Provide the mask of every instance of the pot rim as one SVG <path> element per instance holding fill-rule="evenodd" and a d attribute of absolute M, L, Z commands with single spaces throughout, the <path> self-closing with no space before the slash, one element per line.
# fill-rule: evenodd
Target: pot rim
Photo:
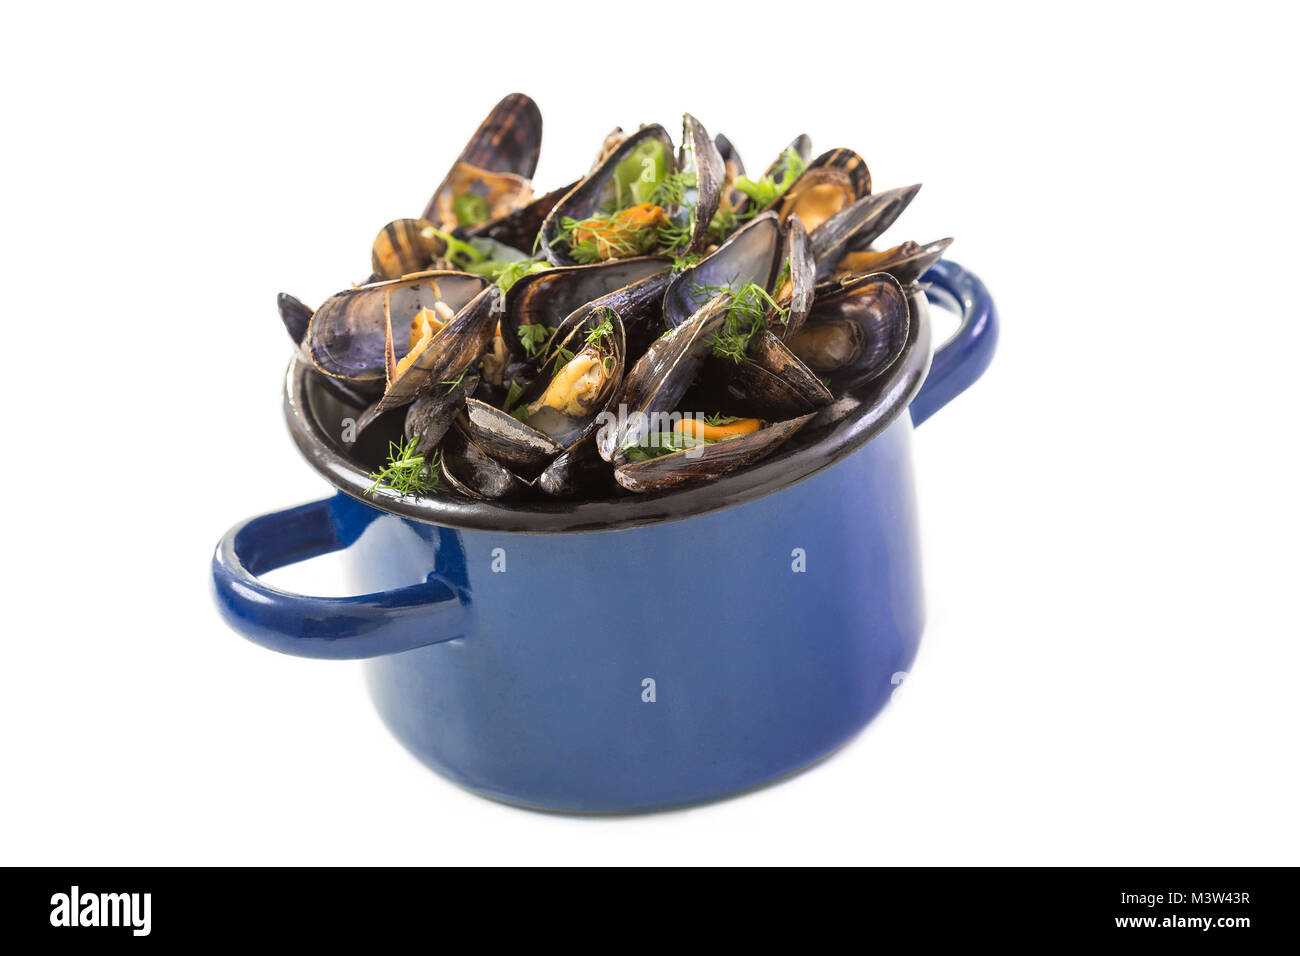
<path fill-rule="evenodd" d="M 674 490 L 592 501 L 551 500 L 508 502 L 446 497 L 419 499 L 380 489 L 373 497 L 366 493 L 373 483 L 368 470 L 353 462 L 326 433 L 312 411 L 312 386 L 318 372 L 296 351 L 286 371 L 284 411 L 292 438 L 307 462 L 338 490 L 378 510 L 412 520 L 463 530 L 537 534 L 598 532 L 667 523 L 723 510 L 781 491 L 807 479 L 859 450 L 903 414 L 927 377 L 932 356 L 929 308 L 924 292 L 913 292 L 909 297 L 912 320 L 903 352 L 883 375 L 852 394 L 864 400 L 862 406 L 825 429 L 825 433 L 809 444 L 798 445 L 798 436 L 768 459 L 707 483 Z"/>

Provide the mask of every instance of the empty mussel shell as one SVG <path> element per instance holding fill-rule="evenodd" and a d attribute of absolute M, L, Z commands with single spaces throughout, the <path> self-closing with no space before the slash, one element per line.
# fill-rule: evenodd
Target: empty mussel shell
<path fill-rule="evenodd" d="M 312 314 L 312 310 L 297 298 L 287 293 L 280 292 L 277 296 L 277 309 L 285 328 L 295 345 L 301 345 L 306 336 Z"/>
<path fill-rule="evenodd" d="M 802 329 L 785 344 L 814 373 L 827 379 L 831 392 L 838 395 L 864 384 L 888 369 L 903 351 L 909 330 L 910 314 L 906 295 L 896 279 L 888 274 L 873 274 L 853 280 L 817 298 Z"/>

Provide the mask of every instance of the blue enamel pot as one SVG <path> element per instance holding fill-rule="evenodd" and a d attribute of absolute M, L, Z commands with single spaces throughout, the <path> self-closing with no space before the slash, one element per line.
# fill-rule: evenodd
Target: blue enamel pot
<path fill-rule="evenodd" d="M 946 260 L 927 273 L 928 290 L 914 296 L 910 340 L 898 362 L 860 394 L 839 402 L 770 460 L 700 487 L 604 501 L 512 504 L 365 496 L 371 481 L 334 440 L 349 410 L 296 358 L 287 372 L 285 405 L 291 433 L 309 462 L 339 490 L 332 498 L 245 520 L 225 534 L 212 561 L 217 602 L 228 623 L 251 640 L 285 654 L 364 661 L 370 695 L 393 735 L 430 768 L 478 794 L 519 805 L 557 811 L 614 813 L 652 810 L 722 798 L 792 774 L 846 743 L 882 708 L 916 656 L 924 619 L 910 446 L 912 429 L 973 382 L 991 360 L 997 334 L 994 307 L 980 280 Z M 329 598 L 300 595 L 267 585 L 258 574 L 345 547 L 358 597 Z M 959 331 L 932 355 L 927 296 L 960 314 Z"/>

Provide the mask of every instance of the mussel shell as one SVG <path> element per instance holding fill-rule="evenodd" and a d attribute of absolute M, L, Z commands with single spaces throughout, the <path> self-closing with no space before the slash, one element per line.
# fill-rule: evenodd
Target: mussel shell
<path fill-rule="evenodd" d="M 508 246 L 521 250 L 531 250 L 544 220 L 556 203 L 576 186 L 578 182 L 574 182 L 536 198 L 508 215 L 487 222 L 466 231 L 468 236 L 489 238 Z"/>
<path fill-rule="evenodd" d="M 832 276 L 839 261 L 847 252 L 864 250 L 892 224 L 910 203 L 921 187 L 916 184 L 865 196 L 825 221 L 820 227 L 810 232 L 813 255 L 817 265 L 817 279 L 821 281 Z"/>
<path fill-rule="evenodd" d="M 492 173 L 517 176 L 524 180 L 531 180 L 537 166 L 542 136 L 542 118 L 536 103 L 525 94 L 513 93 L 503 98 L 485 118 L 460 154 L 456 165 L 463 163 Z M 422 218 L 436 223 L 440 197 L 457 171 L 454 165 L 429 200 Z"/>
<path fill-rule="evenodd" d="M 665 291 L 663 310 L 665 323 L 671 327 L 679 325 L 699 310 L 704 300 L 713 296 L 700 289 L 728 288 L 734 291 L 747 284 L 753 282 L 767 289 L 775 274 L 777 257 L 781 246 L 781 231 L 775 213 L 769 211 L 759 215 L 733 234 L 712 253 L 678 274 Z"/>
<path fill-rule="evenodd" d="M 382 228 L 372 244 L 372 268 L 375 274 L 386 280 L 398 279 L 406 275 L 428 269 L 431 263 L 441 258 L 448 249 L 445 240 L 437 234 L 435 224 L 423 219 L 400 219 L 389 223 Z"/>
<path fill-rule="evenodd" d="M 568 361 L 582 353 L 587 346 L 587 336 L 608 320 L 612 332 L 599 341 L 596 351 L 604 357 L 607 374 L 598 394 L 592 401 L 589 414 L 582 416 L 563 416 L 569 422 L 561 431 L 550 430 L 546 433 L 563 448 L 571 447 L 595 429 L 598 417 L 621 390 L 626 369 L 627 354 L 624 326 L 618 312 L 606 306 L 589 309 L 579 309 L 564 320 L 549 344 L 538 376 L 521 396 L 520 404 L 533 404 L 544 396 L 558 373 Z M 567 350 L 568 359 L 557 350 L 561 347 Z M 530 419 L 530 427 L 537 429 L 536 422 Z"/>
<path fill-rule="evenodd" d="M 561 267 L 524 275 L 511 286 L 505 296 L 505 308 L 501 324 L 502 336 L 511 353 L 520 359 L 536 362 L 541 352 L 530 356 L 521 341 L 518 332 L 519 326 L 537 324 L 557 328 L 564 319 L 581 306 L 652 276 L 667 272 L 669 261 L 659 257 L 637 257 L 585 265 Z"/>
<path fill-rule="evenodd" d="M 692 207 L 689 225 L 691 239 L 684 253 L 696 253 L 707 244 L 709 226 L 719 206 L 726 173 L 724 162 L 715 143 L 698 119 L 687 113 L 683 116 L 683 142 L 678 154 L 677 167 L 679 171 L 696 173 L 696 187 L 686 190 L 686 207 Z"/>
<path fill-rule="evenodd" d="M 612 410 L 617 403 L 619 413 L 616 422 L 607 424 L 597 430 L 597 446 L 602 459 L 613 461 L 624 446 L 638 442 L 648 429 L 647 417 L 655 413 L 672 411 L 692 383 L 710 349 L 713 336 L 726 320 L 726 308 L 731 298 L 729 293 L 722 293 L 700 308 L 691 318 L 670 330 L 657 340 L 626 374 L 621 394 L 607 406 Z"/>
<path fill-rule="evenodd" d="M 783 315 L 771 308 L 766 318 L 767 327 L 786 340 L 797 332 L 804 322 L 815 296 L 816 270 L 810 239 L 799 217 L 791 217 L 785 225 L 783 242 L 774 285 L 788 269 L 789 292 L 774 286 L 770 291 L 780 307 L 786 310 Z"/>
<path fill-rule="evenodd" d="M 826 377 L 833 394 L 841 394 L 873 379 L 889 368 L 902 352 L 906 343 L 910 322 L 910 312 L 906 295 L 896 278 L 880 273 L 860 277 L 816 299 L 803 328 L 785 344 L 815 373 Z"/>
<path fill-rule="evenodd" d="M 588 171 L 588 175 L 595 172 L 627 138 L 627 135 L 621 126 L 617 126 L 605 137 L 599 150 Z"/>
<path fill-rule="evenodd" d="M 683 407 L 707 412 L 775 420 L 793 417 L 814 411 L 831 403 L 834 397 L 825 384 L 770 331 L 762 331 L 750 343 L 750 360 L 740 362 L 712 355 L 706 359 L 696 383 L 682 400 Z"/>
<path fill-rule="evenodd" d="M 949 237 L 922 245 L 910 240 L 888 249 L 872 253 L 870 261 L 864 268 L 853 270 L 840 281 L 846 281 L 861 275 L 876 272 L 885 272 L 894 276 L 904 287 L 919 280 L 941 257 L 954 240 Z M 857 256 L 870 250 L 861 250 L 853 253 L 848 253 L 838 262 L 837 271 L 843 271 L 850 256 Z"/>
<path fill-rule="evenodd" d="M 312 310 L 297 298 L 287 293 L 282 292 L 277 295 L 277 307 L 279 315 L 290 337 L 295 345 L 301 345 L 306 336 L 312 314 Z"/>
<path fill-rule="evenodd" d="M 481 451 L 504 466 L 517 476 L 532 480 L 555 458 L 563 452 L 564 448 L 542 432 L 530 427 L 499 408 L 471 398 L 466 401 L 466 417 L 462 424 L 470 437 Z"/>
<path fill-rule="evenodd" d="M 447 433 L 441 444 L 441 470 L 443 478 L 458 492 L 472 498 L 497 500 L 525 497 L 529 491 L 529 485 L 504 466 L 486 454 L 467 437 L 458 421 Z"/>
<path fill-rule="evenodd" d="M 714 136 L 714 144 L 724 165 L 725 177 L 725 182 L 729 184 L 737 178 L 745 174 L 745 167 L 737 149 L 725 135 L 720 132 Z"/>
<path fill-rule="evenodd" d="M 400 347 L 394 343 L 397 358 L 404 356 L 409 344 L 408 325 L 420 308 L 431 307 L 439 298 L 457 312 L 489 284 L 483 276 L 443 270 L 404 279 L 371 284 L 344 291 L 328 299 L 313 314 L 307 333 L 307 346 L 315 366 L 325 374 L 358 384 L 382 385 L 385 380 L 388 316 L 391 311 L 393 324 L 401 329 Z"/>
<path fill-rule="evenodd" d="M 626 355 L 639 356 L 664 332 L 662 303 L 665 291 L 673 277 L 672 271 L 666 269 L 613 291 L 579 307 L 570 316 L 579 320 L 599 309 L 611 309 L 619 315 L 624 330 Z"/>
<path fill-rule="evenodd" d="M 358 428 L 363 428 L 388 409 L 411 403 L 417 398 L 439 388 L 448 388 L 445 383 L 457 380 L 475 363 L 490 344 L 499 317 L 500 291 L 495 285 L 488 285 L 456 314 L 441 332 L 424 345 L 416 357 L 402 372 L 391 379 L 382 397 L 358 422 Z M 394 352 L 389 352 L 389 358 L 394 359 Z"/>
<path fill-rule="evenodd" d="M 566 216 L 581 221 L 596 213 L 608 197 L 606 192 L 618 164 L 628 157 L 646 140 L 657 139 L 663 146 L 665 156 L 670 167 L 673 161 L 672 140 L 662 126 L 656 124 L 644 127 L 627 137 L 583 180 L 555 204 L 544 221 L 539 233 L 541 247 L 547 258 L 556 265 L 574 265 L 574 261 L 562 243 L 555 243 L 563 220 Z"/>
<path fill-rule="evenodd" d="M 593 432 L 551 462 L 541 474 L 536 483 L 543 493 L 551 497 L 568 499 L 577 498 L 591 499 L 612 497 L 623 492 L 614 479 L 613 469 L 599 456 Z"/>
<path fill-rule="evenodd" d="M 767 457 L 804 426 L 814 416 L 807 414 L 796 418 L 773 423 L 752 433 L 692 449 L 686 449 L 640 462 L 624 462 L 615 469 L 615 478 L 621 486 L 631 491 L 641 493 L 667 490 L 689 484 L 714 479 Z"/>
<path fill-rule="evenodd" d="M 435 389 L 418 398 L 407 407 L 404 424 L 404 434 L 407 440 L 418 439 L 415 454 L 425 455 L 434 449 L 440 442 L 465 404 L 468 397 L 474 393 L 481 379 L 477 374 L 467 374 L 458 386 L 448 389 Z"/>

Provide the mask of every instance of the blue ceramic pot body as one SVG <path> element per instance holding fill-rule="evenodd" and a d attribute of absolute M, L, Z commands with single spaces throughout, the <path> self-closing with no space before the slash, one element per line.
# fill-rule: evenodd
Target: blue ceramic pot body
<path fill-rule="evenodd" d="M 916 656 L 924 619 L 910 443 L 914 425 L 968 385 L 989 362 L 996 336 L 993 308 L 977 279 L 945 262 L 931 276 L 962 312 L 962 329 L 935 356 L 933 373 L 911 406 L 855 451 L 799 482 L 742 503 L 687 518 L 588 533 L 528 533 L 446 527 L 377 508 L 345 494 L 243 523 L 226 535 L 213 561 L 218 604 L 233 627 L 273 649 L 317 657 L 363 658 L 370 693 L 387 726 L 413 754 L 441 774 L 477 793 L 518 805 L 560 811 L 614 813 L 660 809 L 723 797 L 781 778 L 815 762 L 847 741 L 884 706 Z M 345 546 L 358 598 L 310 598 L 276 590 L 255 577 L 270 568 Z"/>
<path fill-rule="evenodd" d="M 360 553 L 393 555 L 395 564 L 356 567 L 358 588 L 372 591 L 408 583 L 411 559 L 423 549 L 429 571 L 468 589 L 468 637 L 371 660 L 365 665 L 373 700 L 393 733 L 420 759 L 466 788 L 512 803 L 566 811 L 636 811 L 709 800 L 793 773 L 843 744 L 881 708 L 916 654 L 923 618 L 907 419 L 901 419 L 859 452 L 800 485 L 737 507 L 679 522 L 585 535 L 531 535 L 452 531 L 386 514 L 374 521 L 375 546 Z"/>

